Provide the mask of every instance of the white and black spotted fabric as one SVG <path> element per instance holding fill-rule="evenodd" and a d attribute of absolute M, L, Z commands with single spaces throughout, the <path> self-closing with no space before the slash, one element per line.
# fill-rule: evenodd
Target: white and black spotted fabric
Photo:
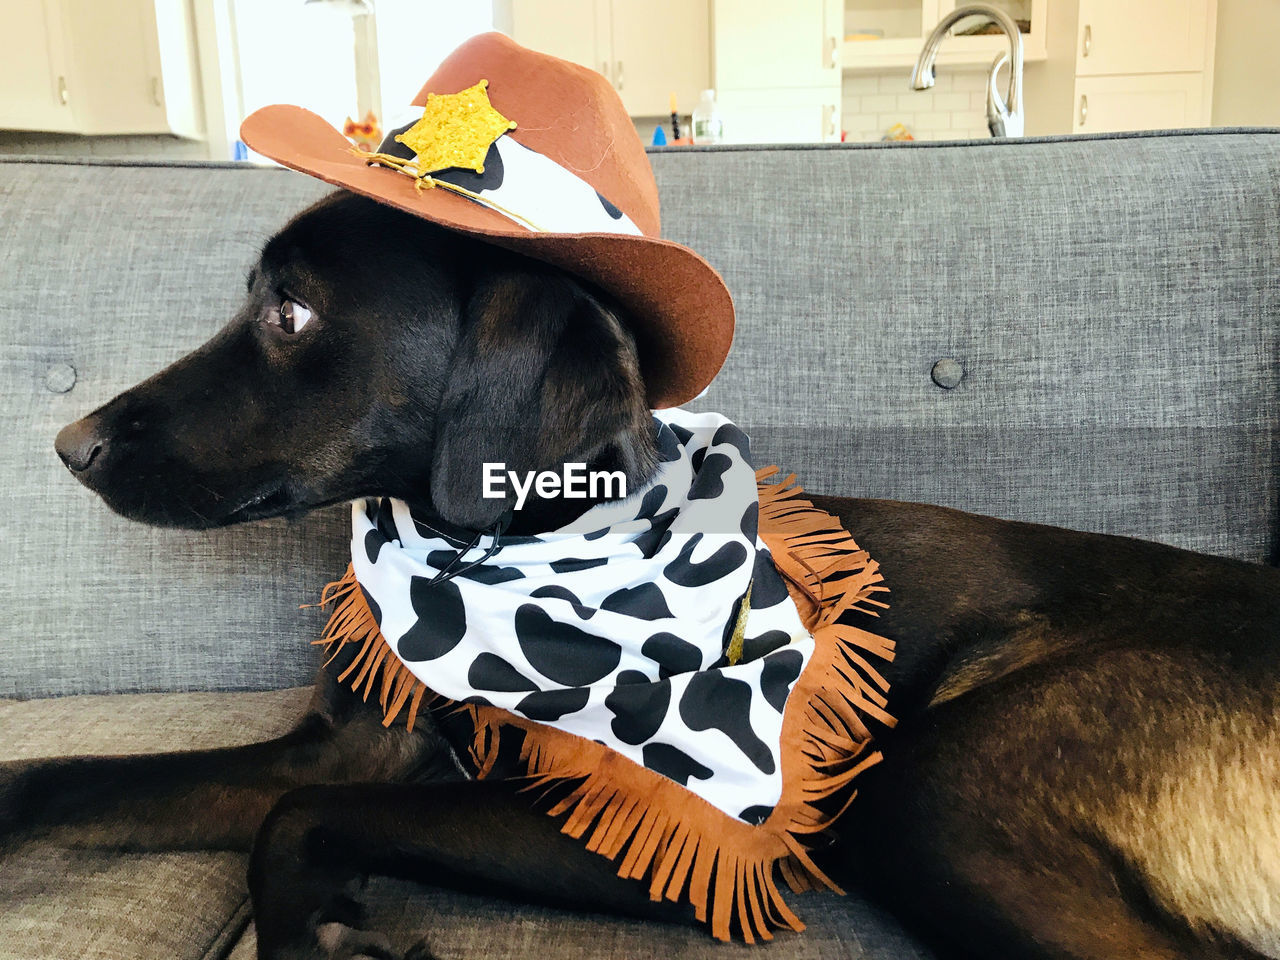
<path fill-rule="evenodd" d="M 559 233 L 617 233 L 637 235 L 643 233 L 628 216 L 576 174 L 547 157 L 502 134 L 488 149 L 482 174 L 463 167 L 431 172 L 432 178 L 462 187 L 474 194 L 468 199 L 486 206 L 522 225 L 539 231 Z M 405 132 L 423 113 L 418 106 L 412 119 L 395 127 L 385 138 L 379 151 L 411 162 L 404 172 L 415 175 L 417 156 L 412 148 L 396 140 L 396 136 Z"/>
<path fill-rule="evenodd" d="M 352 568 L 390 649 L 430 689 L 453 700 L 489 704 L 607 745 L 635 762 L 674 780 L 735 818 L 761 823 L 782 795 L 779 741 L 788 695 L 813 653 L 813 644 L 757 530 L 757 491 L 746 435 L 720 415 L 664 410 L 653 420 L 663 462 L 651 482 L 625 499 L 592 507 L 570 526 L 536 537 L 502 537 L 498 553 L 451 579 L 431 583 L 440 571 L 476 563 L 493 545 L 487 536 L 458 559 L 465 543 L 423 524 L 399 500 L 363 501 L 353 504 Z M 731 665 L 726 654 L 744 601 L 747 605 L 740 661 Z"/>

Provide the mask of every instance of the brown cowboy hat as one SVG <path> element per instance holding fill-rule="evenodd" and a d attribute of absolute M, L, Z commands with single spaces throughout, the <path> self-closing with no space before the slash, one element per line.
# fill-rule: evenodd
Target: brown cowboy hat
<path fill-rule="evenodd" d="M 464 42 L 439 66 L 412 103 L 436 118 L 416 139 L 403 129 L 383 143 L 382 163 L 356 153 L 343 135 L 318 116 L 297 106 L 270 105 L 245 118 L 240 135 L 250 148 L 289 167 L 450 228 L 559 267 L 603 289 L 626 309 L 634 326 L 651 407 L 675 406 L 696 396 L 720 370 L 732 341 L 735 308 L 722 278 L 706 261 L 685 246 L 660 238 L 659 202 L 652 170 L 627 112 L 607 79 L 592 70 L 524 48 L 500 33 L 487 33 Z M 560 206 L 526 215 L 501 193 L 491 194 L 487 185 L 507 171 L 524 171 L 528 180 L 550 170 L 569 187 L 585 186 Z M 456 159 L 479 144 L 481 162 L 470 169 L 441 169 L 440 156 Z M 506 188 L 536 204 L 557 191 L 513 183 Z M 479 132 L 469 111 L 477 111 L 492 124 Z M 586 219 L 560 216 L 566 207 L 581 211 Z"/>

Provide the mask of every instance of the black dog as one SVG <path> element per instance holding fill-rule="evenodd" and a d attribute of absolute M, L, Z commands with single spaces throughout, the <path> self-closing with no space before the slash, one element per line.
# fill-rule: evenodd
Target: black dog
<path fill-rule="evenodd" d="M 1280 955 L 1280 735 L 1277 719 L 1280 572 L 1144 543 L 888 502 L 819 498 L 880 562 L 893 587 L 892 606 L 875 628 L 899 645 L 890 673 L 898 730 L 876 730 L 887 760 L 860 780 L 860 795 L 821 853 L 837 879 L 857 883 L 862 863 L 876 865 L 869 886 L 952 956 L 1109 958 L 1248 957 Z M 270 241 L 249 278 L 246 307 L 208 344 L 59 434 L 56 449 L 71 470 L 119 513 L 148 523 L 203 528 L 302 511 L 367 495 L 394 495 L 463 527 L 481 528 L 506 506 L 480 498 L 481 461 L 504 461 L 515 470 L 549 469 L 573 460 L 644 482 L 655 457 L 636 349 L 625 315 L 580 283 L 546 266 L 482 246 L 351 194 L 336 194 L 301 215 Z M 292 733 L 271 743 L 197 754 L 58 760 L 0 766 L 0 832 L 10 837 L 42 832 L 71 842 L 134 849 L 221 847 L 252 850 L 250 884 L 263 960 L 393 955 L 349 894 L 352 879 L 378 872 L 568 905 L 661 918 L 685 918 L 686 907 L 649 903 L 645 886 L 615 876 L 615 865 L 559 833 L 558 824 L 504 781 L 469 781 L 440 726 L 383 729 L 380 716 L 323 674 L 312 710 Z M 539 500 L 520 511 L 517 532 L 551 529 L 592 504 Z"/>

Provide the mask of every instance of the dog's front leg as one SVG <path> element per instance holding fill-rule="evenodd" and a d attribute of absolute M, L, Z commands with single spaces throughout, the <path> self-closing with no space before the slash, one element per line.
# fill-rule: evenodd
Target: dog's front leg
<path fill-rule="evenodd" d="M 352 897 L 355 884 L 368 873 L 397 876 L 435 885 L 503 894 L 520 900 L 657 919 L 692 920 L 692 907 L 667 901 L 650 902 L 646 885 L 616 876 L 617 864 L 559 832 L 559 822 L 533 807 L 531 799 L 510 782 L 473 781 L 419 784 L 358 784 L 308 787 L 286 795 L 267 818 L 254 845 L 249 874 L 260 960 L 342 960 L 353 957 L 398 957 L 379 933 L 364 930 L 361 905 Z M 431 955 L 421 943 L 410 955 L 422 959 Z"/>
<path fill-rule="evenodd" d="M 37 835 L 65 845 L 137 850 L 174 849 L 249 849 L 263 818 L 284 793 L 307 784 L 460 775 L 429 717 L 420 717 L 413 733 L 401 726 L 385 729 L 377 705 L 365 705 L 323 677 L 312 709 L 290 733 L 272 741 L 232 748 L 148 755 L 61 758 L 0 763 L 0 846 Z"/>

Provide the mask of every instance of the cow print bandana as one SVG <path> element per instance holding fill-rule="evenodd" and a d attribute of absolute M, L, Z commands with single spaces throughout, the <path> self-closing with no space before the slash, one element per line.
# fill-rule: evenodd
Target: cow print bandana
<path fill-rule="evenodd" d="M 758 531 L 757 487 L 746 434 L 718 414 L 695 414 L 671 408 L 653 415 L 661 463 L 652 480 L 625 499 L 599 504 L 563 528 L 542 535 L 461 540 L 413 515 L 404 502 L 390 498 L 353 504 L 352 567 L 361 590 L 394 655 L 431 691 L 458 702 L 489 705 L 603 744 L 647 769 L 677 782 L 728 815 L 751 824 L 763 823 L 782 794 L 780 735 L 791 689 L 814 653 L 814 645 Z"/>

